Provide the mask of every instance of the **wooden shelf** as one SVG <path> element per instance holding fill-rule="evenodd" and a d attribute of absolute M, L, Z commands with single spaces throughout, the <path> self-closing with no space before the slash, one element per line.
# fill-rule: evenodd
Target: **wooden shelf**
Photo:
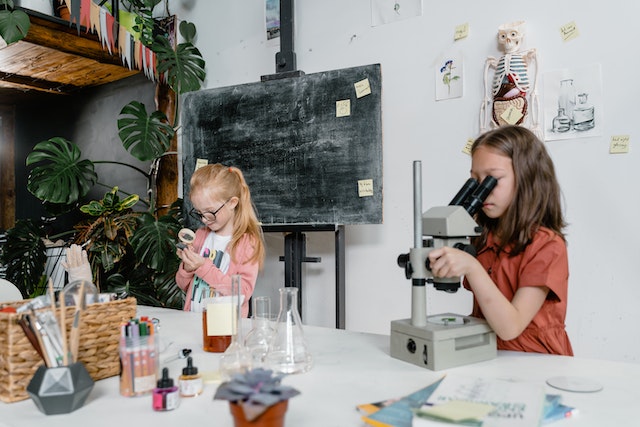
<path fill-rule="evenodd" d="M 33 91 L 57 94 L 70 94 L 84 88 L 112 82 L 137 74 L 138 70 L 130 70 L 123 65 L 118 50 L 110 54 L 95 34 L 87 32 L 85 28 L 79 29 L 66 21 L 25 9 L 31 19 L 31 27 L 26 37 L 22 40 L 0 49 L 0 102 L 4 103 L 23 93 Z"/>

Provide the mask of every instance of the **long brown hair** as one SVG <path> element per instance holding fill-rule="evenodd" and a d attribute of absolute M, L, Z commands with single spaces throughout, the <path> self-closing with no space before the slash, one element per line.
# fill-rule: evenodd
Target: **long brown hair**
<path fill-rule="evenodd" d="M 471 155 L 479 146 L 490 147 L 511 159 L 515 175 L 515 190 L 512 203 L 501 217 L 496 219 L 488 218 L 481 210 L 477 216 L 477 223 L 483 227 L 483 233 L 475 245 L 480 248 L 486 244 L 487 234 L 492 231 L 503 250 L 508 247 L 510 255 L 515 255 L 523 251 L 539 227 L 543 226 L 550 229 L 564 239 L 563 229 L 567 226 L 562 212 L 561 191 L 556 177 L 554 165 L 543 143 L 528 129 L 518 126 L 504 126 L 480 135 L 474 142 L 471 148 Z"/>
<path fill-rule="evenodd" d="M 234 225 L 231 240 L 229 244 L 229 250 L 232 257 L 238 241 L 246 234 L 250 236 L 254 251 L 253 255 L 249 261 L 258 263 L 261 268 L 265 257 L 265 248 L 262 230 L 251 197 L 250 191 L 243 174 L 238 168 L 226 166 L 219 164 L 211 164 L 198 168 L 193 174 L 190 180 L 190 189 L 191 193 L 199 191 L 208 191 L 217 198 L 221 200 L 228 200 L 234 197 L 238 197 L 238 203 L 235 209 Z"/>

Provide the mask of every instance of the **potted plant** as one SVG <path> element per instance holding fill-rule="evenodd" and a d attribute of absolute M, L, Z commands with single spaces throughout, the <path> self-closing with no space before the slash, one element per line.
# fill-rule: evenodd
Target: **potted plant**
<path fill-rule="evenodd" d="M 284 423 L 284 418 L 287 408 L 289 399 L 299 394 L 297 390 L 289 386 L 281 385 L 283 374 L 274 374 L 272 370 L 261 368 L 255 368 L 242 374 L 236 374 L 228 381 L 222 383 L 218 388 L 213 399 L 229 401 L 231 412 L 234 418 L 235 427 L 282 427 Z"/>
<path fill-rule="evenodd" d="M 55 137 L 37 144 L 27 158 L 27 166 L 31 168 L 27 186 L 29 191 L 42 201 L 54 217 L 71 212 L 82 217 L 69 232 L 74 236 L 71 242 L 85 245 L 88 254 L 96 284 L 105 284 L 101 289 L 134 295 L 141 303 L 179 308 L 182 304 L 182 293 L 175 283 L 175 273 L 179 264 L 174 245 L 175 238 L 183 219 L 180 200 L 157 207 L 156 202 L 156 181 L 162 158 L 176 154 L 170 151 L 171 142 L 175 137 L 179 114 L 174 114 L 171 122 L 162 111 L 154 111 L 149 114 L 143 104 L 133 100 L 123 107 L 117 120 L 118 134 L 125 149 L 138 160 L 151 162 L 150 172 L 146 172 L 126 163 L 106 160 L 94 161 L 82 158 L 81 150 L 76 144 L 63 138 Z M 166 27 L 167 17 L 153 17 L 153 10 L 162 0 L 123 0 L 129 11 L 135 14 L 136 29 L 140 34 L 140 38 L 156 55 L 156 78 L 177 95 L 199 89 L 206 76 L 202 56 L 193 43 L 196 34 L 195 25 L 182 21 L 178 27 L 184 41 L 174 47 L 170 40 L 176 37 L 171 26 Z M 142 174 L 147 183 L 147 199 L 121 191 L 121 186 L 101 183 L 93 166 L 98 163 L 111 163 L 135 169 Z M 39 257 L 30 257 L 32 269 L 21 269 L 20 252 L 2 252 L 2 261 L 7 267 L 7 278 L 18 285 L 39 282 L 44 268 Z M 20 246 L 41 250 L 43 246 L 36 241 L 46 236 L 54 240 L 59 236 L 50 236 L 44 225 L 31 223 L 26 226 L 19 219 L 15 232 L 8 231 L 7 247 Z M 85 201 L 90 189 L 97 184 L 109 189 L 102 200 Z M 23 296 L 32 296 L 31 290 L 22 285 Z"/>

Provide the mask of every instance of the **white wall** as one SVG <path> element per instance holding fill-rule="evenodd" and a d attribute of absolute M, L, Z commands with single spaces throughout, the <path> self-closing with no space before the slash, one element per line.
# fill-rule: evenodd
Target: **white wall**
<path fill-rule="evenodd" d="M 526 47 L 538 49 L 541 71 L 602 64 L 604 96 L 603 136 L 546 143 L 555 162 L 566 203 L 571 276 L 567 328 L 577 356 L 640 362 L 640 345 L 635 328 L 639 324 L 640 228 L 635 214 L 640 206 L 640 192 L 633 185 L 640 182 L 639 151 L 633 146 L 640 127 L 638 103 L 639 87 L 635 78 L 640 62 L 636 44 L 640 37 L 637 21 L 640 5 L 626 0 L 555 0 L 498 2 L 494 0 L 451 2 L 423 1 L 423 16 L 373 28 L 370 23 L 370 0 L 297 0 L 295 7 L 297 68 L 308 74 L 322 71 L 376 63 L 381 63 L 383 88 L 384 225 L 348 226 L 346 232 L 347 329 L 388 334 L 389 321 L 410 316 L 410 284 L 396 264 L 396 257 L 412 246 L 412 160 L 423 160 L 423 208 L 447 203 L 468 176 L 469 158 L 460 151 L 468 138 L 478 135 L 478 112 L 483 93 L 482 75 L 486 56 L 499 56 L 495 39 L 499 24 L 525 19 L 527 26 Z M 280 47 L 267 44 L 263 36 L 264 0 L 172 0 L 172 12 L 195 23 L 199 32 L 198 45 L 207 63 L 207 88 L 211 88 L 259 81 L 261 75 L 275 73 L 275 54 Z M 334 323 L 334 276 L 333 237 L 331 233 L 308 234 L 307 255 L 322 257 L 322 264 L 307 264 L 304 279 L 304 322 L 331 327 Z M 435 102 L 434 69 L 440 56 L 454 52 L 464 56 L 465 89 L 462 99 Z M 268 235 L 269 260 L 259 282 L 258 294 L 267 294 L 283 284 L 282 243 L 282 236 Z M 428 290 L 428 313 L 469 311 L 471 299 L 465 290 L 451 296 Z M 610 135 L 631 134 L 631 151 L 627 154 L 609 155 Z M 560 27 L 572 21 L 576 22 L 581 36 L 566 43 L 560 36 Z M 454 43 L 454 27 L 469 22 L 470 37 Z"/>

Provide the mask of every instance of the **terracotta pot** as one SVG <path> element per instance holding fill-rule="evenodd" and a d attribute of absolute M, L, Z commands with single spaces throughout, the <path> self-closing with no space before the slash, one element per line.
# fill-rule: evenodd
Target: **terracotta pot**
<path fill-rule="evenodd" d="M 70 19 L 70 11 L 66 4 L 65 4 L 63 0 L 59 0 L 54 2 L 56 9 L 56 15 L 62 19 L 69 21 Z"/>
<path fill-rule="evenodd" d="M 270 407 L 256 419 L 252 421 L 246 420 L 242 407 L 238 404 L 234 403 L 230 403 L 230 410 L 232 415 L 233 415 L 235 427 L 284 427 L 284 422 L 286 411 L 287 411 L 288 401 L 284 400 Z"/>

